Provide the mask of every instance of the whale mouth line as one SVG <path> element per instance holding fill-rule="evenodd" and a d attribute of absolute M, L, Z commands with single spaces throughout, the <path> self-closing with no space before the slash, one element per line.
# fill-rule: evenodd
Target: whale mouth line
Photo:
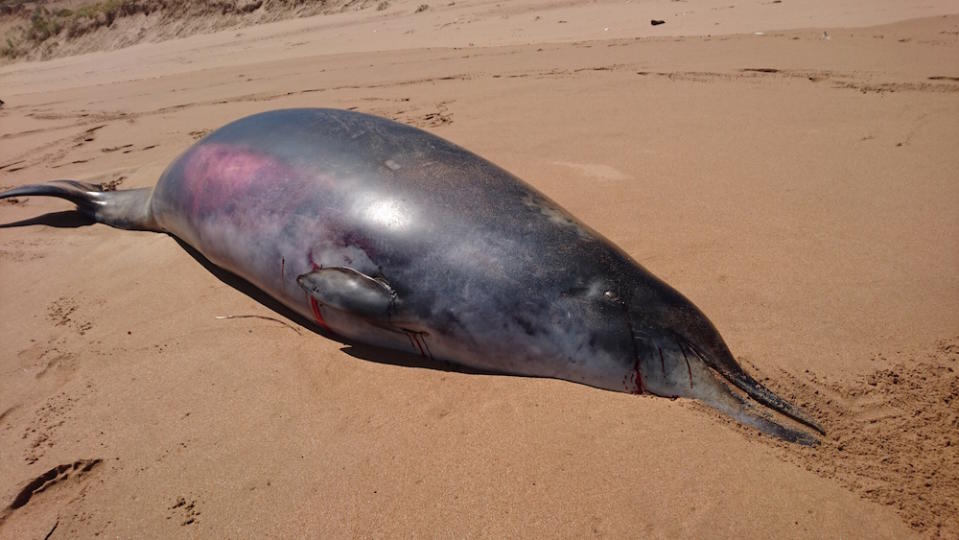
<path fill-rule="evenodd" d="M 759 415 L 758 411 L 775 412 L 824 436 L 826 432 L 824 428 L 796 406 L 773 392 L 746 372 L 730 357 L 731 361 L 725 363 L 705 353 L 686 339 L 675 334 L 674 339 L 684 356 L 687 350 L 706 366 L 715 375 L 716 383 L 733 400 L 711 400 L 707 398 L 701 400 L 738 418 L 748 424 L 783 438 L 794 440 L 803 444 L 814 445 L 819 443 L 815 437 L 788 427 L 765 415 Z M 759 411 L 750 405 L 750 401 L 764 405 Z M 752 400 L 747 400 L 736 391 L 746 394 Z"/>

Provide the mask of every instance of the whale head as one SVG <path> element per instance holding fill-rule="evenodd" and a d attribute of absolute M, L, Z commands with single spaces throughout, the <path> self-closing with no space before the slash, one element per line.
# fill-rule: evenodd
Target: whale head
<path fill-rule="evenodd" d="M 699 308 L 677 291 L 657 279 L 654 287 L 646 287 L 627 304 L 630 332 L 636 356 L 636 391 L 667 397 L 680 397 L 694 399 L 759 430 L 784 440 L 810 445 L 819 443 L 815 436 L 788 423 L 797 423 L 825 435 L 823 428 L 797 407 L 774 393 L 749 375 L 738 363 L 717 329 Z M 783 423 L 781 416 L 790 419 Z"/>

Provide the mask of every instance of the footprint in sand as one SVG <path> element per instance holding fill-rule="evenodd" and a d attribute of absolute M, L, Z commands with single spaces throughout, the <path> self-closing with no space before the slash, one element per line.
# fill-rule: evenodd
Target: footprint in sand
<path fill-rule="evenodd" d="M 38 495 L 60 491 L 71 485 L 75 486 L 84 483 L 93 471 L 103 462 L 101 458 L 78 460 L 72 463 L 58 465 L 33 479 L 17 492 L 12 501 L 4 510 L 0 511 L 0 526 L 16 511 L 25 506 Z M 80 498 L 84 497 L 81 490 Z"/>
<path fill-rule="evenodd" d="M 57 445 L 56 433 L 70 418 L 70 414 L 73 409 L 78 398 L 61 392 L 49 398 L 36 412 L 34 420 L 28 424 L 22 435 L 23 440 L 28 441 L 28 445 L 24 452 L 24 460 L 29 464 L 35 463 L 44 457 L 47 451 Z"/>
<path fill-rule="evenodd" d="M 170 508 L 171 512 L 167 519 L 179 518 L 181 526 L 188 526 L 197 523 L 198 517 L 201 513 L 197 506 L 197 502 L 195 498 L 189 500 L 185 497 L 179 496 Z"/>

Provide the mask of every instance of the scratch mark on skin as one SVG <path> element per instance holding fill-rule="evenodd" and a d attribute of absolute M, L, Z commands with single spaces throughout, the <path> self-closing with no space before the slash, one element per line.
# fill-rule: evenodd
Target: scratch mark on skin
<path fill-rule="evenodd" d="M 405 329 L 401 329 L 407 336 L 410 342 L 411 348 L 413 348 L 415 353 L 417 350 L 421 356 L 433 360 L 433 357 L 425 338 L 427 334 L 424 332 L 418 332 Z"/>
<path fill-rule="evenodd" d="M 430 360 L 433 360 L 433 357 L 429 348 L 426 338 L 426 334 L 424 332 L 421 336 L 421 340 L 423 345 Z"/>
<path fill-rule="evenodd" d="M 285 257 L 281 257 L 281 283 L 285 281 Z"/>
<path fill-rule="evenodd" d="M 419 351 L 420 355 L 425 357 L 425 353 L 419 342 L 416 336 L 411 332 L 407 333 L 407 335 L 415 348 Z"/>
<path fill-rule="evenodd" d="M 661 347 L 657 346 L 658 350 L 660 359 L 662 373 L 665 378 L 666 373 L 665 368 L 664 359 Z"/>
<path fill-rule="evenodd" d="M 688 360 L 684 346 L 678 340 L 677 342 L 678 347 L 682 353 L 687 366 L 687 369 L 689 380 L 690 389 L 693 389 L 693 380 L 691 372 L 691 368 Z"/>

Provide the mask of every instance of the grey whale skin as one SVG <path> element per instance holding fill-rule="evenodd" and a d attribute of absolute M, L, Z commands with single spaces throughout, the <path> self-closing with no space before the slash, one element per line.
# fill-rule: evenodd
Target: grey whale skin
<path fill-rule="evenodd" d="M 824 435 L 820 425 L 753 379 L 738 365 L 715 327 L 690 301 L 635 262 L 627 254 L 530 186 L 494 164 L 425 131 L 371 115 L 332 109 L 288 109 L 261 113 L 235 121 L 205 136 L 169 165 L 154 188 L 103 192 L 91 184 L 62 180 L 14 188 L 0 194 L 0 198 L 39 195 L 67 198 L 96 221 L 121 228 L 168 232 L 190 245 L 213 263 L 241 277 L 325 329 L 358 342 L 400 350 L 493 372 L 557 378 L 616 391 L 696 399 L 768 434 L 793 442 L 816 444 L 816 436 L 770 417 L 773 410 Z"/>

